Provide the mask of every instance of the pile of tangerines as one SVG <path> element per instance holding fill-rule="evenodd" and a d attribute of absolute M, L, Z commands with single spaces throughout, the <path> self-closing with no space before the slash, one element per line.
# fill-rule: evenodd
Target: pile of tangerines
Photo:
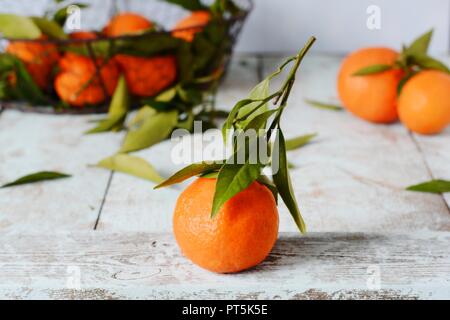
<path fill-rule="evenodd" d="M 399 52 L 389 48 L 379 47 L 364 48 L 349 55 L 342 64 L 338 77 L 338 91 L 340 99 L 346 109 L 355 115 L 365 120 L 375 123 L 391 123 L 399 120 L 411 131 L 422 134 L 436 134 L 445 129 L 450 123 L 450 72 L 444 64 L 428 56 L 427 51 L 432 31 L 419 38 L 410 46 Z"/>
<path fill-rule="evenodd" d="M 148 57 L 123 54 L 118 54 L 108 59 L 100 57 L 93 59 L 89 56 L 72 52 L 65 52 L 57 45 L 51 42 L 45 42 L 47 36 L 43 35 L 40 40 L 45 41 L 11 41 L 6 49 L 7 53 L 16 57 L 22 61 L 38 88 L 45 92 L 54 89 L 61 100 L 73 107 L 81 108 L 87 105 L 96 105 L 103 102 L 114 93 L 120 74 L 124 74 L 130 93 L 138 97 L 149 97 L 155 95 L 175 82 L 177 78 L 177 62 L 174 55 L 167 54 Z M 70 39 L 78 40 L 91 40 L 108 37 L 116 37 L 137 34 L 152 30 L 154 23 L 148 19 L 135 13 L 125 12 L 113 17 L 101 32 L 79 31 L 69 34 Z M 212 15 L 207 11 L 196 11 L 181 20 L 174 26 L 173 37 L 189 42 L 193 40 L 196 33 L 200 32 L 210 21 Z M 8 75 L 9 82 L 13 87 L 16 83 L 16 75 L 12 73 Z M 80 41 L 71 46 L 81 46 L 85 45 Z"/>

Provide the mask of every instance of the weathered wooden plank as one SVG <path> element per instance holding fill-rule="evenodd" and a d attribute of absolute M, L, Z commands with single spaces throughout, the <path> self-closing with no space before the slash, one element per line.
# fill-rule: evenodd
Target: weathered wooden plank
<path fill-rule="evenodd" d="M 114 173 L 98 225 L 98 230 L 119 231 L 131 231 L 164 232 L 171 230 L 173 209 L 178 195 L 182 189 L 182 185 L 155 191 L 151 189 L 155 184 L 119 173 Z M 231 109 L 236 101 L 245 97 L 258 80 L 257 70 L 258 64 L 258 59 L 251 57 L 236 57 L 232 62 L 227 76 L 218 93 L 216 105 L 218 109 Z M 148 149 L 135 153 L 153 164 L 163 176 L 169 176 L 177 170 L 190 163 L 182 164 L 174 164 L 171 159 L 171 153 L 174 143 L 167 141 Z M 196 153 L 201 155 L 201 148 L 196 148 Z"/>
<path fill-rule="evenodd" d="M 282 233 L 273 251 L 266 261 L 253 269 L 239 274 L 219 275 L 200 269 L 183 257 L 170 234 L 130 233 L 115 233 L 92 231 L 57 235 L 24 235 L 0 234 L 0 298 L 9 299 L 49 298 L 54 299 L 153 299 L 218 299 L 354 299 L 446 299 L 450 298 L 450 235 L 445 232 L 427 232 L 410 235 L 351 234 L 339 233 L 320 234 L 312 233 L 305 237 Z"/>
<path fill-rule="evenodd" d="M 18 232 L 41 232 L 63 230 L 67 231 L 93 228 L 109 175 L 109 172 L 97 169 L 88 168 L 88 164 L 92 164 L 114 152 L 119 144 L 120 136 L 112 134 L 83 136 L 83 132 L 94 125 L 88 121 L 100 116 L 63 116 L 41 115 L 5 110 L 0 119 L 0 185 L 27 174 L 43 170 L 59 171 L 72 174 L 72 178 L 5 189 L 0 189 L 0 232 L 11 230 Z"/>
<path fill-rule="evenodd" d="M 443 200 L 439 195 L 424 194 L 405 191 L 405 187 L 431 178 L 415 145 L 407 131 L 401 124 L 385 125 L 374 125 L 358 119 L 347 112 L 336 112 L 314 108 L 304 102 L 305 98 L 328 102 L 336 101 L 335 81 L 341 58 L 318 54 L 308 56 L 303 63 L 287 109 L 282 124 L 286 136 L 290 137 L 316 131 L 319 135 L 315 142 L 299 150 L 290 153 L 289 158 L 298 167 L 292 171 L 294 188 L 310 231 L 335 231 L 394 232 L 424 229 L 433 230 L 450 230 L 450 216 Z M 293 231 L 295 227 L 286 209 L 282 206 L 280 214 L 282 230 Z M 281 59 L 266 59 L 264 72 L 269 73 L 280 63 Z M 436 159 L 436 163 L 448 169 L 448 158 Z M 439 136 L 443 144 L 450 142 L 447 136 Z M 272 88 L 277 89 L 276 80 Z"/>

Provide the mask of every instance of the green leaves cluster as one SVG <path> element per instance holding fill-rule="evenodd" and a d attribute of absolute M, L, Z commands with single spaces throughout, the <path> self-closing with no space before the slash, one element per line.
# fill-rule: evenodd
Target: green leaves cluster
<path fill-rule="evenodd" d="M 305 232 L 306 228 L 295 197 L 288 171 L 287 150 L 297 148 L 302 146 L 312 139 L 314 135 L 303 136 L 290 141 L 286 141 L 280 126 L 280 119 L 287 104 L 290 93 L 295 81 L 295 76 L 302 60 L 316 39 L 312 37 L 298 55 L 292 57 L 282 64 L 280 68 L 260 83 L 252 90 L 247 98 L 236 103 L 222 128 L 225 143 L 228 138 L 230 129 L 233 133 L 232 140 L 233 154 L 230 158 L 220 162 L 204 162 L 191 165 L 183 169 L 156 187 L 162 187 L 181 182 L 196 175 L 211 177 L 217 176 L 217 182 L 212 206 L 211 217 L 217 215 L 224 203 L 256 181 L 266 185 L 274 195 L 275 199 L 280 195 L 290 212 L 296 224 L 301 232 Z M 270 81 L 281 74 L 283 69 L 293 63 L 288 75 L 280 89 L 270 94 Z M 239 153 L 242 149 L 255 151 L 255 146 L 261 147 L 261 143 L 269 153 L 268 157 L 261 156 L 258 147 L 256 161 L 252 161 L 252 152 L 244 152 L 245 157 L 238 162 Z M 243 145 L 236 142 L 240 135 L 246 135 L 251 129 L 258 133 L 256 139 L 245 140 Z M 272 165 L 272 177 L 262 175 L 262 169 Z M 271 145 L 271 134 L 276 131 L 275 145 Z"/>
<path fill-rule="evenodd" d="M 397 60 L 392 65 L 380 64 L 367 66 L 357 71 L 352 75 L 357 76 L 363 76 L 385 72 L 385 71 L 395 69 L 400 69 L 404 71 L 404 77 L 400 83 L 397 91 L 399 94 L 403 86 L 413 75 L 422 70 L 431 69 L 438 70 L 446 73 L 450 73 L 450 69 L 442 62 L 428 55 L 428 50 L 433 34 L 433 30 L 431 30 L 416 39 L 408 46 L 404 46 L 402 51 Z"/>

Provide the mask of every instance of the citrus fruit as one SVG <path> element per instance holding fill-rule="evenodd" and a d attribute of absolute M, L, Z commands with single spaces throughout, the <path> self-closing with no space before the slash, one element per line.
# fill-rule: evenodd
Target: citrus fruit
<path fill-rule="evenodd" d="M 80 40 L 95 39 L 97 38 L 97 34 L 93 32 L 89 31 L 78 31 L 69 34 L 70 39 Z"/>
<path fill-rule="evenodd" d="M 398 120 L 397 107 L 397 87 L 403 75 L 403 71 L 399 69 L 388 70 L 380 73 L 358 76 L 353 74 L 363 68 L 375 65 L 393 65 L 400 53 L 388 48 L 375 47 L 362 49 L 352 53 L 342 63 L 338 76 L 337 87 L 339 96 L 342 103 L 350 112 L 359 117 L 368 121 L 376 123 L 389 123 Z"/>
<path fill-rule="evenodd" d="M 154 95 L 172 84 L 175 80 L 177 76 L 176 58 L 172 56 L 140 57 L 128 55 L 117 55 L 115 58 L 124 73 L 128 88 L 133 95 L 145 97 Z"/>
<path fill-rule="evenodd" d="M 440 132 L 450 124 L 450 75 L 441 71 L 433 70 L 426 70 L 420 72 L 407 81 L 403 87 L 399 98 L 398 109 L 400 119 L 404 125 L 412 131 L 423 134 L 435 134 Z"/>
<path fill-rule="evenodd" d="M 189 42 L 192 41 L 196 33 L 203 31 L 203 27 L 207 25 L 211 19 L 211 14 L 207 11 L 194 11 L 192 14 L 180 20 L 175 26 L 172 35 L 177 38 L 183 39 Z M 179 29 L 187 29 L 185 30 L 177 30 Z"/>
<path fill-rule="evenodd" d="M 6 52 L 19 58 L 24 64 L 28 72 L 38 87 L 44 89 L 48 87 L 53 69 L 57 64 L 59 57 L 58 47 L 51 43 L 27 42 L 14 41 L 9 44 L 6 49 Z M 44 40 L 47 38 L 43 37 L 40 39 Z"/>
<path fill-rule="evenodd" d="M 255 181 L 250 186 L 233 197 L 224 204 L 215 217 L 211 218 L 211 209 L 215 191 L 216 179 L 204 178 L 199 178 L 184 190 L 178 199 L 174 213 L 173 226 L 175 237 L 184 255 L 201 267 L 214 272 L 223 273 L 231 273 L 241 271 L 252 267 L 260 263 L 268 256 L 276 241 L 278 232 L 278 213 L 275 200 L 268 188 Z"/>
<path fill-rule="evenodd" d="M 103 33 L 108 36 L 112 37 L 124 35 L 131 34 L 145 30 L 153 27 L 153 23 L 144 17 L 140 15 L 133 13 L 129 12 L 125 12 L 117 15 L 112 18 L 103 30 Z"/>
<path fill-rule="evenodd" d="M 104 89 L 96 73 L 96 67 L 94 61 L 89 57 L 68 53 L 59 61 L 60 71 L 56 78 L 54 83 L 56 91 L 59 97 L 64 101 L 75 107 L 81 107 L 85 105 L 92 105 L 100 103 L 106 99 L 105 90 L 106 89 L 108 97 L 112 95 L 116 86 L 119 76 L 119 68 L 114 60 L 110 60 L 106 62 L 101 59 L 97 59 L 96 63 L 101 67 L 101 77 L 105 86 Z"/>

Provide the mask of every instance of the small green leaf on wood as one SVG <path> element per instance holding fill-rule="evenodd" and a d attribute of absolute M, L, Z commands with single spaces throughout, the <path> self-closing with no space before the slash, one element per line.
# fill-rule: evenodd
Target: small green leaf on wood
<path fill-rule="evenodd" d="M 42 35 L 41 31 L 31 18 L 10 14 L 0 14 L 0 33 L 5 37 L 12 39 L 37 39 Z"/>
<path fill-rule="evenodd" d="M 155 169 L 153 166 L 143 159 L 135 156 L 131 156 L 126 154 L 117 154 L 100 161 L 96 166 L 112 170 L 117 171 L 157 183 L 159 183 L 164 180 Z"/>
<path fill-rule="evenodd" d="M 43 171 L 31 174 L 30 174 L 17 179 L 17 180 L 5 184 L 0 187 L 3 188 L 21 185 L 26 184 L 34 183 L 42 181 L 59 179 L 71 177 L 72 176 L 64 173 L 63 173 L 47 171 Z"/>
<path fill-rule="evenodd" d="M 302 147 L 309 143 L 309 142 L 317 136 L 317 133 L 311 133 L 313 134 L 309 134 L 300 136 L 290 139 L 286 140 L 286 150 L 289 151 L 297 149 Z"/>
<path fill-rule="evenodd" d="M 438 193 L 436 194 L 450 192 L 450 181 L 438 179 L 435 179 L 430 181 L 411 186 L 407 188 L 407 190 L 412 191 L 422 192 L 433 193 Z"/>
<path fill-rule="evenodd" d="M 220 169 L 223 164 L 216 162 L 201 162 L 199 163 L 192 164 L 182 169 L 174 174 L 166 180 L 155 187 L 156 189 L 168 186 L 182 182 L 194 176 L 200 175 L 212 172 Z"/>
<path fill-rule="evenodd" d="M 335 111 L 342 111 L 343 109 L 343 107 L 339 105 L 335 104 L 326 103 L 308 99 L 305 99 L 305 102 L 310 105 L 317 108 L 322 109 L 330 110 Z"/>
<path fill-rule="evenodd" d="M 360 69 L 354 73 L 353 72 L 353 76 L 362 76 L 376 74 L 380 73 L 393 69 L 393 66 L 392 65 L 380 64 L 375 64 L 377 65 L 373 65 L 365 67 Z"/>

